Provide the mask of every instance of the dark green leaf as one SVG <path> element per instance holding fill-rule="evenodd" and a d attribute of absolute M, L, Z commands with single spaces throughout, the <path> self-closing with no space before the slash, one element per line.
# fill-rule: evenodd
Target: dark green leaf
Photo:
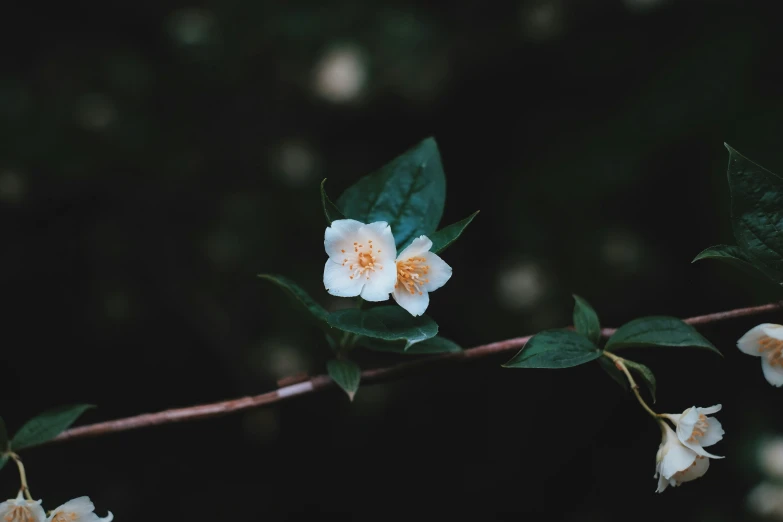
<path fill-rule="evenodd" d="M 579 296 L 574 294 L 575 305 L 573 313 L 573 321 L 576 330 L 596 344 L 600 341 L 601 331 L 599 320 L 597 314 L 588 302 Z"/>
<path fill-rule="evenodd" d="M 325 191 L 325 186 L 326 178 L 322 182 L 320 187 L 322 204 L 325 216 L 328 224 L 331 225 L 332 221 L 342 219 L 346 219 L 342 213 L 336 205 L 330 200 Z"/>
<path fill-rule="evenodd" d="M 565 368 L 577 366 L 599 358 L 603 352 L 584 336 L 571 330 L 548 330 L 535 335 L 527 343 L 524 348 L 502 366 L 510 368 Z"/>
<path fill-rule="evenodd" d="M 629 322 L 617 329 L 607 343 L 605 349 L 609 351 L 615 351 L 619 349 L 631 347 L 691 347 L 707 349 L 721 355 L 719 351 L 693 327 L 674 317 L 658 316 L 650 316 L 637 319 Z"/>
<path fill-rule="evenodd" d="M 339 310 L 332 313 L 327 318 L 329 325 L 340 330 L 388 341 L 406 341 L 405 349 L 409 349 L 413 344 L 434 337 L 438 331 L 438 326 L 432 319 L 425 315 L 414 317 L 399 306 L 384 306 L 365 310 L 361 310 L 356 308 Z"/>
<path fill-rule="evenodd" d="M 315 318 L 320 321 L 325 322 L 329 314 L 322 306 L 317 303 L 302 289 L 295 283 L 284 276 L 271 274 L 258 274 L 258 277 L 269 281 L 284 289 L 303 307 Z"/>
<path fill-rule="evenodd" d="M 74 404 L 46 411 L 33 418 L 23 425 L 11 440 L 11 447 L 14 451 L 42 444 L 54 438 L 73 424 L 87 409 L 94 408 L 94 405 L 82 404 Z"/>
<path fill-rule="evenodd" d="M 1 454 L 8 450 L 8 445 L 9 439 L 6 426 L 4 420 L 0 416 L 0 454 Z"/>
<path fill-rule="evenodd" d="M 768 268 L 756 262 L 745 254 L 739 247 L 731 245 L 717 245 L 706 249 L 696 256 L 692 262 L 695 262 L 704 259 L 718 259 L 744 271 L 758 274 L 758 272 L 768 277 L 774 281 L 777 277 Z"/>
<path fill-rule="evenodd" d="M 656 379 L 651 369 L 645 365 L 624 359 L 624 363 L 629 370 L 639 376 L 645 383 L 652 397 L 654 404 L 656 401 Z"/>
<path fill-rule="evenodd" d="M 734 234 L 740 248 L 762 272 L 771 277 L 778 283 L 783 282 L 783 179 L 746 158 L 725 143 L 729 153 L 728 177 L 732 200 L 732 223 Z"/>
<path fill-rule="evenodd" d="M 347 393 L 351 401 L 352 401 L 359 387 L 361 376 L 361 371 L 358 365 L 350 360 L 342 359 L 335 359 L 327 362 L 327 370 L 329 375 L 336 384 Z"/>
<path fill-rule="evenodd" d="M 374 351 L 380 352 L 401 353 L 416 355 L 461 352 L 462 348 L 454 342 L 438 335 L 434 337 L 421 342 L 416 343 L 407 350 L 405 350 L 406 342 L 391 342 L 373 338 L 365 337 L 360 337 L 357 342 L 362 346 Z"/>
<path fill-rule="evenodd" d="M 442 216 L 445 200 L 445 178 L 437 145 L 433 138 L 427 138 L 377 171 L 364 177 L 344 192 L 337 202 L 346 217 L 365 223 L 384 221 L 390 225 L 398 247 L 423 234 L 428 236 L 435 232 Z"/>
<path fill-rule="evenodd" d="M 438 253 L 444 250 L 460 237 L 461 234 L 472 221 L 479 212 L 477 211 L 465 219 L 442 228 L 428 237 L 432 242 L 431 252 Z"/>
<path fill-rule="evenodd" d="M 621 370 L 616 367 L 614 362 L 607 357 L 600 357 L 597 361 L 605 372 L 626 391 L 629 391 L 629 384 L 626 375 Z"/>

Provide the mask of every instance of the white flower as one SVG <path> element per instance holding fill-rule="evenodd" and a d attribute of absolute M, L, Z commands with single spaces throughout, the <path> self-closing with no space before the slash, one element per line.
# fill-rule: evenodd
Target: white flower
<path fill-rule="evenodd" d="M 682 444 L 676 434 L 665 422 L 661 421 L 664 433 L 662 442 L 657 453 L 655 478 L 658 478 L 658 486 L 656 492 L 661 493 L 670 485 L 674 487 L 686 482 L 694 480 L 704 475 L 709 467 L 709 459 L 698 455 L 692 450 Z"/>
<path fill-rule="evenodd" d="M 737 345 L 740 350 L 747 354 L 761 357 L 762 369 L 765 377 L 770 384 L 778 387 L 783 386 L 783 326 L 776 324 L 764 323 L 753 328 L 746 333 L 738 340 Z"/>
<path fill-rule="evenodd" d="M 88 496 L 82 496 L 69 501 L 52 511 L 47 519 L 47 522 L 111 522 L 114 517 L 110 511 L 106 517 L 100 518 L 94 512 L 94 505 L 90 500 Z"/>
<path fill-rule="evenodd" d="M 341 297 L 361 296 L 365 301 L 383 301 L 389 299 L 389 294 L 393 291 L 396 278 L 395 266 L 396 248 L 390 226 L 383 221 L 366 224 L 353 220 L 334 220 L 326 229 L 324 239 L 325 250 L 329 256 L 324 269 L 324 286 L 330 294 Z"/>
<path fill-rule="evenodd" d="M 0 520 L 7 522 L 44 522 L 46 515 L 41 505 L 41 500 L 36 501 L 32 501 L 25 499 L 20 491 L 16 499 L 10 499 L 0 504 Z"/>
<path fill-rule="evenodd" d="M 698 408 L 694 406 L 685 410 L 682 414 L 662 414 L 667 418 L 674 422 L 678 439 L 682 444 L 702 457 L 717 458 L 724 458 L 707 452 L 703 448 L 713 445 L 720 441 L 725 433 L 720 422 L 716 418 L 706 416 L 721 411 L 721 404 L 706 408 Z"/>
<path fill-rule="evenodd" d="M 393 297 L 398 304 L 414 316 L 418 316 L 424 313 L 429 303 L 429 297 L 428 293 L 441 287 L 451 278 L 452 268 L 437 255 L 429 251 L 432 246 L 432 241 L 423 235 L 417 238 L 398 255 L 396 263 L 396 269 L 397 281 L 394 287 Z"/>

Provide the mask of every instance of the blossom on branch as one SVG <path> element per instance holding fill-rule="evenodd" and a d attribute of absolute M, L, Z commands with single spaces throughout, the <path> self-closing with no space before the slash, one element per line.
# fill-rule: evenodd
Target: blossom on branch
<path fill-rule="evenodd" d="M 654 476 L 658 481 L 657 493 L 661 493 L 669 486 L 674 487 L 701 477 L 705 474 L 709 466 L 709 458 L 701 456 L 683 444 L 673 430 L 662 420 L 661 425 L 663 432 L 663 439 L 656 457 L 656 472 Z"/>
<path fill-rule="evenodd" d="M 430 252 L 432 241 L 423 235 L 417 238 L 398 255 L 396 262 L 396 283 L 394 287 L 393 297 L 398 304 L 412 315 L 417 316 L 422 315 L 428 307 L 429 301 L 429 293 L 443 286 L 450 278 L 452 274 L 452 268 L 441 259 L 437 254 Z"/>
<path fill-rule="evenodd" d="M 324 285 L 329 294 L 341 297 L 361 296 L 365 301 L 385 301 L 394 289 L 396 278 L 395 266 L 396 248 L 390 226 L 382 221 L 366 224 L 350 219 L 334 220 L 326 229 L 324 239 L 325 250 L 329 257 L 324 268 Z"/>
<path fill-rule="evenodd" d="M 675 424 L 678 439 L 682 444 L 702 457 L 717 458 L 724 458 L 707 452 L 703 448 L 713 445 L 720 441 L 725 433 L 720 422 L 716 418 L 707 416 L 721 410 L 721 404 L 705 408 L 699 408 L 694 406 L 685 410 L 682 414 L 662 414 Z"/>
<path fill-rule="evenodd" d="M 41 504 L 41 500 L 36 501 L 28 500 L 24 498 L 21 490 L 15 499 L 10 499 L 0 504 L 0 520 L 7 522 L 44 522 L 46 516 Z"/>
<path fill-rule="evenodd" d="M 762 369 L 766 380 L 772 385 L 778 387 L 783 386 L 783 326 L 777 324 L 763 323 L 746 332 L 737 342 L 737 347 L 743 352 L 750 355 L 761 357 Z"/>

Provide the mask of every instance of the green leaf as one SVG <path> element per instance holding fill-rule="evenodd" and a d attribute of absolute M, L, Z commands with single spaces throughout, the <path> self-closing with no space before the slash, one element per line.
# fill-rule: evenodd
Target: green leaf
<path fill-rule="evenodd" d="M 629 391 L 629 384 L 626 375 L 616 367 L 614 362 L 607 357 L 600 357 L 597 361 L 605 372 L 626 391 Z"/>
<path fill-rule="evenodd" d="M 329 375 L 336 384 L 347 393 L 352 402 L 359 387 L 361 376 L 361 371 L 358 365 L 350 360 L 342 359 L 334 359 L 327 362 L 327 370 Z"/>
<path fill-rule="evenodd" d="M 584 336 L 571 330 L 560 329 L 544 331 L 532 337 L 521 351 L 517 353 L 514 357 L 502 366 L 510 368 L 549 368 L 553 369 L 573 367 L 592 361 L 601 357 L 602 353 L 591 341 Z"/>
<path fill-rule="evenodd" d="M 87 409 L 94 408 L 94 405 L 84 404 L 76 404 L 49 410 L 38 415 L 25 423 L 13 437 L 10 444 L 14 451 L 42 444 L 53 439 L 62 432 L 69 428 Z"/>
<path fill-rule="evenodd" d="M 329 325 L 340 330 L 388 341 L 405 341 L 405 350 L 409 349 L 414 344 L 432 338 L 438 333 L 438 326 L 432 319 L 425 315 L 414 317 L 399 306 L 384 306 L 365 310 L 361 310 L 356 308 L 339 310 L 332 313 L 327 318 Z"/>
<path fill-rule="evenodd" d="M 776 276 L 766 267 L 760 264 L 756 264 L 756 262 L 745 254 L 739 247 L 731 245 L 717 245 L 706 249 L 696 256 L 692 262 L 695 262 L 704 259 L 718 259 L 747 272 L 760 273 L 773 280 L 776 280 Z"/>
<path fill-rule="evenodd" d="M 325 191 L 325 187 L 326 177 L 321 183 L 320 188 L 323 210 L 328 224 L 331 225 L 332 221 L 341 219 L 345 219 L 345 217 L 336 205 L 330 200 Z"/>
<path fill-rule="evenodd" d="M 729 152 L 728 177 L 732 201 L 731 211 L 733 231 L 739 247 L 747 256 L 753 260 L 753 264 L 779 284 L 783 282 L 783 178 L 761 167 L 743 156 L 727 144 L 724 144 Z"/>
<path fill-rule="evenodd" d="M 364 177 L 344 192 L 337 202 L 346 217 L 365 223 L 384 221 L 390 225 L 398 247 L 423 234 L 428 236 L 435 232 L 442 216 L 445 200 L 445 188 L 446 182 L 436 141 L 432 138 L 427 138 L 377 171 Z"/>
<path fill-rule="evenodd" d="M 284 289 L 315 318 L 320 321 L 325 322 L 329 314 L 326 309 L 313 300 L 304 290 L 291 280 L 281 275 L 269 274 L 258 274 L 258 277 L 269 281 Z"/>
<path fill-rule="evenodd" d="M 606 351 L 615 351 L 619 349 L 633 347 L 691 347 L 707 349 L 721 355 L 719 351 L 693 327 L 674 317 L 658 316 L 651 316 L 633 320 L 620 327 L 608 341 L 605 347 Z"/>
<path fill-rule="evenodd" d="M 431 252 L 438 253 L 444 250 L 460 237 L 462 233 L 472 221 L 479 212 L 477 211 L 468 217 L 460 221 L 447 226 L 435 232 L 431 235 L 429 237 L 432 242 Z"/>
<path fill-rule="evenodd" d="M 651 369 L 645 365 L 624 359 L 624 363 L 628 369 L 639 376 L 645 383 L 652 397 L 654 404 L 656 401 L 656 379 Z"/>
<path fill-rule="evenodd" d="M 579 296 L 574 294 L 575 305 L 573 313 L 573 321 L 577 332 L 585 336 L 595 344 L 600 341 L 601 331 L 599 320 L 597 314 L 588 302 Z"/>
<path fill-rule="evenodd" d="M 0 453 L 7 452 L 8 448 L 9 439 L 6 426 L 4 420 L 0 416 Z"/>
<path fill-rule="evenodd" d="M 381 352 L 419 355 L 426 354 L 432 354 L 462 352 L 462 348 L 454 342 L 438 335 L 424 341 L 416 343 L 405 351 L 405 342 L 390 342 L 368 337 L 360 337 L 357 341 L 358 344 L 373 351 Z"/>

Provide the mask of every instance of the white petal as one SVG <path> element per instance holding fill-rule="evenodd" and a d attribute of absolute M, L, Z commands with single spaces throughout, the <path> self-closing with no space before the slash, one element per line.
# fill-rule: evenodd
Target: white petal
<path fill-rule="evenodd" d="M 423 288 L 428 291 L 433 291 L 443 286 L 450 278 L 452 274 L 452 268 L 437 255 L 433 253 L 429 252 L 424 256 L 429 267 L 427 275 L 428 282 L 423 285 Z"/>
<path fill-rule="evenodd" d="M 661 475 L 665 478 L 669 479 L 676 473 L 686 469 L 695 461 L 697 456 L 695 452 L 678 443 L 671 444 L 664 456 L 661 465 Z"/>
<path fill-rule="evenodd" d="M 375 251 L 381 250 L 381 254 L 377 258 L 386 262 L 395 261 L 397 256 L 395 242 L 391 228 L 385 221 L 380 221 L 364 225 L 357 232 L 358 236 L 355 240 L 362 244 L 366 245 L 372 240 Z"/>
<path fill-rule="evenodd" d="M 426 235 L 422 235 L 417 238 L 401 252 L 398 257 L 399 260 L 404 260 L 411 257 L 420 256 L 425 253 L 429 252 L 432 246 L 431 240 Z"/>
<path fill-rule="evenodd" d="M 421 316 L 426 310 L 429 303 L 429 298 L 427 290 L 422 290 L 421 295 L 417 292 L 413 293 L 413 294 L 406 290 L 404 286 L 400 284 L 397 288 L 394 289 L 393 296 L 396 302 L 413 316 Z"/>
<path fill-rule="evenodd" d="M 363 281 L 358 277 L 350 278 L 353 273 L 349 268 L 348 265 L 344 266 L 329 259 L 326 262 L 324 270 L 324 286 L 329 294 L 341 297 L 350 297 L 357 296 L 362 292 Z"/>
<path fill-rule="evenodd" d="M 362 281 L 364 285 L 360 295 L 364 300 L 374 302 L 389 300 L 389 294 L 394 291 L 394 286 L 396 282 L 396 267 L 393 260 L 384 266 L 364 276 L 359 277 Z"/>
<path fill-rule="evenodd" d="M 722 404 L 718 404 L 713 406 L 704 408 L 697 408 L 700 414 L 709 415 L 719 412 L 722 408 Z"/>
<path fill-rule="evenodd" d="M 759 356 L 760 354 L 760 341 L 766 337 L 770 337 L 770 332 L 777 334 L 777 330 L 781 330 L 778 328 L 773 328 L 779 326 L 769 323 L 763 323 L 753 328 L 744 334 L 737 342 L 737 347 L 743 352 L 750 355 Z"/>
<path fill-rule="evenodd" d="M 656 493 L 661 493 L 668 487 L 669 483 L 663 476 L 658 476 L 658 486 L 656 490 Z"/>
<path fill-rule="evenodd" d="M 709 458 L 697 458 L 691 467 L 680 473 L 675 478 L 677 481 L 678 485 L 687 482 L 694 480 L 703 476 L 707 471 L 709 467 Z"/>
<path fill-rule="evenodd" d="M 715 417 L 707 417 L 708 424 L 708 428 L 705 433 L 705 435 L 701 438 L 700 443 L 702 447 L 708 447 L 713 445 L 722 440 L 725 433 L 720 422 Z"/>
<path fill-rule="evenodd" d="M 680 442 L 685 443 L 692 436 L 695 425 L 699 419 L 699 414 L 698 410 L 695 406 L 685 410 L 676 423 L 676 428 L 677 436 Z"/>
<path fill-rule="evenodd" d="M 778 387 L 783 386 L 783 368 L 779 366 L 772 366 L 769 361 L 766 357 L 762 357 L 762 365 L 763 373 L 767 381 L 772 385 Z"/>
<path fill-rule="evenodd" d="M 105 517 L 98 519 L 102 522 L 112 522 L 114 517 L 112 512 L 110 511 L 109 511 L 106 517 Z"/>
<path fill-rule="evenodd" d="M 94 505 L 88 496 L 81 496 L 83 497 L 78 497 L 67 502 L 53 511 L 53 513 L 61 511 L 72 513 L 74 513 L 79 516 L 85 515 L 94 511 Z"/>
<path fill-rule="evenodd" d="M 358 232 L 364 224 L 355 220 L 346 219 L 333 221 L 330 226 L 326 228 L 324 238 L 324 244 L 327 255 L 335 260 L 340 259 L 341 262 L 345 253 L 353 252 L 353 243 L 358 240 Z"/>
<path fill-rule="evenodd" d="M 763 328 L 764 332 L 767 336 L 777 340 L 783 340 L 783 325 L 767 323 L 765 323 Z"/>

